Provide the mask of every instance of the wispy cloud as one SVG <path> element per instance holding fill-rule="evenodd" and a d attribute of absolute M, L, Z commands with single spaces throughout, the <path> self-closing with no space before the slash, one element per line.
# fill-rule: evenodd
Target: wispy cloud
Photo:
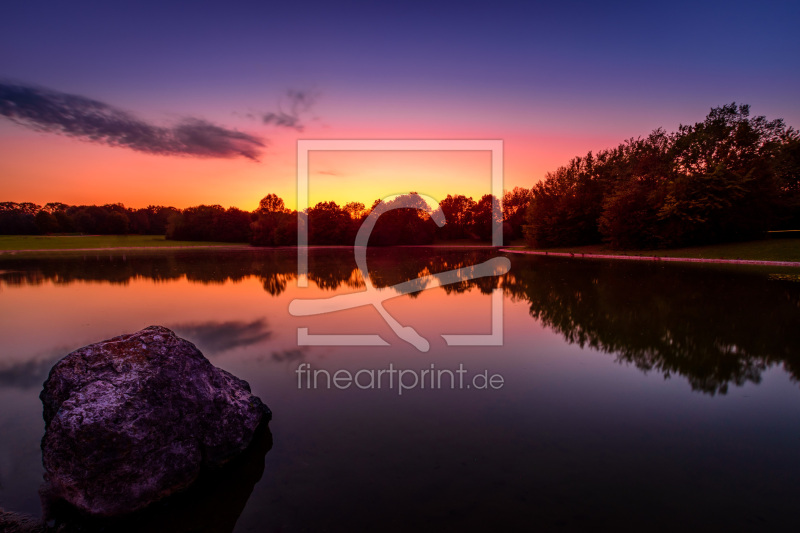
<path fill-rule="evenodd" d="M 289 103 L 287 112 L 281 105 L 278 112 L 269 112 L 260 116 L 264 124 L 271 124 L 277 126 L 290 128 L 303 132 L 304 126 L 301 122 L 301 116 L 312 108 L 317 98 L 316 94 L 310 91 L 292 90 L 288 90 L 287 95 Z"/>
<path fill-rule="evenodd" d="M 264 142 L 259 138 L 239 131 L 227 129 L 199 118 L 186 118 L 174 125 L 167 127 L 151 124 L 113 106 L 81 96 L 36 87 L 0 83 L 0 115 L 18 123 L 36 130 L 57 133 L 87 141 L 131 149 L 152 154 L 215 158 L 243 157 L 257 161 Z"/>

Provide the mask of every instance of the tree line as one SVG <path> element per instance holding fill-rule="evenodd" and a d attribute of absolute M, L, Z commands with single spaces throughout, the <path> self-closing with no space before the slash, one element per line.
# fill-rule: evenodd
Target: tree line
<path fill-rule="evenodd" d="M 134 209 L 118 204 L 73 206 L 54 202 L 42 206 L 31 203 L 0 202 L 0 234 L 33 235 L 58 234 L 142 234 L 165 235 L 166 239 L 250 243 L 257 246 L 291 246 L 297 243 L 298 219 L 307 224 L 310 245 L 352 245 L 362 223 L 383 201 L 377 200 L 368 208 L 361 202 L 351 202 L 341 206 L 332 201 L 320 202 L 302 213 L 286 208 L 284 200 L 274 194 L 269 194 L 260 200 L 258 208 L 251 212 L 232 207 L 227 209 L 218 205 L 200 205 L 184 209 L 162 206 Z M 449 195 L 438 204 L 447 223 L 439 228 L 428 213 L 431 209 L 418 194 L 412 193 L 384 202 L 384 209 L 404 200 L 415 208 L 390 209 L 380 216 L 369 241 L 370 245 L 430 244 L 437 240 L 469 239 L 479 241 L 491 240 L 492 222 L 503 222 L 505 240 L 522 237 L 523 214 L 532 195 L 528 189 L 516 188 L 505 193 L 502 220 L 494 220 L 494 214 L 501 204 L 494 195 L 485 195 L 477 201 L 463 195 Z"/>
<path fill-rule="evenodd" d="M 174 207 L 154 206 L 138 209 L 126 208 L 123 204 L 89 205 L 69 205 L 58 202 L 47 203 L 43 206 L 28 202 L 19 203 L 11 202 L 0 202 L 0 234 L 9 235 L 31 235 L 79 233 L 88 234 L 144 234 L 165 235 L 170 217 L 181 212 Z"/>
<path fill-rule="evenodd" d="M 493 222 L 502 222 L 506 239 L 522 236 L 522 214 L 530 198 L 530 191 L 520 188 L 504 193 L 506 210 L 499 221 L 494 219 L 495 213 L 500 211 L 500 201 L 492 195 L 485 195 L 477 201 L 463 195 L 449 195 L 439 202 L 439 207 L 447 223 L 439 227 L 430 216 L 431 208 L 420 195 L 414 192 L 385 201 L 377 200 L 368 208 L 361 202 L 351 202 L 341 206 L 332 201 L 319 202 L 299 216 L 297 212 L 287 209 L 282 199 L 272 193 L 260 200 L 260 205 L 253 213 L 250 242 L 259 246 L 283 246 L 296 244 L 298 223 L 307 223 L 309 245 L 352 245 L 360 227 L 366 218 L 382 204 L 382 212 L 370 236 L 369 244 L 379 246 L 430 244 L 438 240 L 452 240 L 469 239 L 479 241 L 491 240 Z M 394 208 L 395 204 L 413 207 Z"/>
<path fill-rule="evenodd" d="M 615 148 L 576 158 L 546 176 L 545 180 L 533 187 L 524 230 L 528 242 L 535 247 L 571 246 L 606 242 L 614 248 L 649 248 L 694 245 L 759 238 L 768 230 L 800 229 L 800 136 L 780 119 L 769 121 L 764 116 L 750 117 L 749 106 L 732 104 L 712 109 L 703 122 L 680 126 L 677 132 L 669 134 L 659 127 L 646 138 L 629 139 Z"/>

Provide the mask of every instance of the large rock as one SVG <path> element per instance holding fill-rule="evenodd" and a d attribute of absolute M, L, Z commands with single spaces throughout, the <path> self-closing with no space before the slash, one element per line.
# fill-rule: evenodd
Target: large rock
<path fill-rule="evenodd" d="M 66 356 L 53 367 L 41 393 L 46 429 L 42 442 L 43 462 L 45 469 L 45 498 L 51 502 L 62 500 L 81 511 L 96 516 L 114 516 L 138 510 L 192 485 L 204 470 L 221 466 L 247 448 L 260 424 L 271 419 L 271 412 L 251 391 L 246 382 L 212 365 L 194 345 L 162 327 L 152 326 L 133 334 L 124 335 L 84 347 Z"/>

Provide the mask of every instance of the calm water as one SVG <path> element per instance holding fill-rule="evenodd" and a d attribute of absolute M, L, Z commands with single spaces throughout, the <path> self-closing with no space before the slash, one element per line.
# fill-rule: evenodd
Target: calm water
<path fill-rule="evenodd" d="M 230 503 L 200 504 L 198 514 L 217 505 L 229 514 L 236 531 L 471 530 L 482 529 L 582 530 L 606 525 L 625 530 L 724 528 L 731 530 L 794 530 L 800 522 L 797 500 L 800 489 L 800 278 L 798 270 L 569 260 L 513 256 L 509 273 L 385 300 L 386 310 L 432 343 L 426 354 L 396 337 L 374 308 L 364 307 L 313 317 L 292 317 L 287 309 L 294 298 L 319 298 L 362 290 L 365 286 L 349 250 L 312 250 L 307 288 L 298 288 L 294 251 L 176 252 L 61 256 L 37 259 L 0 258 L 0 507 L 39 516 L 38 490 L 42 474 L 39 442 L 44 431 L 38 394 L 51 366 L 72 349 L 158 323 L 195 343 L 213 363 L 245 379 L 273 411 L 271 450 L 246 468 Z M 435 368 L 503 376 L 503 388 L 487 389 L 430 389 L 298 388 L 297 368 L 303 363 L 326 371 Z M 372 284 L 387 287 L 422 275 L 479 263 L 493 256 L 492 250 L 403 249 L 371 251 L 369 261 Z M 504 345 L 447 347 L 441 334 L 490 334 L 492 291 L 502 289 Z M 298 327 L 315 334 L 379 334 L 391 345 L 370 347 L 298 346 Z"/>

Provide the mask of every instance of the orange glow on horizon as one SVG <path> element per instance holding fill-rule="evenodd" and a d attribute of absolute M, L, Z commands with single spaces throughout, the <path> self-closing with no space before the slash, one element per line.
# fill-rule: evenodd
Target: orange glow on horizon
<path fill-rule="evenodd" d="M 338 152 L 321 151 L 309 153 L 309 204 L 312 206 L 319 202 L 332 200 L 341 205 L 351 201 L 359 201 L 369 208 L 374 201 L 390 195 L 415 192 L 441 200 L 449 194 L 463 194 L 478 199 L 483 195 L 491 192 L 491 153 L 487 151 L 470 152 L 466 151 L 348 151 Z"/>
<path fill-rule="evenodd" d="M 270 193 L 279 195 L 290 209 L 296 208 L 296 136 L 287 134 L 273 138 L 258 162 L 245 159 L 206 159 L 152 155 L 80 141 L 57 135 L 34 132 L 12 124 L 0 124 L 0 181 L 3 193 L 0 201 L 33 202 L 41 205 L 56 201 L 74 205 L 122 203 L 127 207 L 138 208 L 150 205 L 168 205 L 181 208 L 204 204 L 216 204 L 253 211 L 260 199 Z M 414 191 L 440 199 L 449 194 L 471 196 L 476 200 L 491 191 L 490 152 L 443 152 L 417 153 L 313 152 L 310 156 L 310 206 L 322 201 L 335 201 L 339 206 L 354 201 L 369 207 L 376 199 L 392 194 Z M 555 137 L 544 134 L 517 132 L 507 137 L 444 130 L 419 136 L 419 131 L 404 132 L 364 128 L 338 129 L 335 136 L 327 127 L 303 133 L 303 138 L 390 139 L 429 138 L 450 139 L 465 138 L 504 139 L 504 190 L 519 186 L 529 188 L 545 177 L 545 173 L 567 163 L 571 157 L 618 144 L 619 140 L 593 137 Z"/>

